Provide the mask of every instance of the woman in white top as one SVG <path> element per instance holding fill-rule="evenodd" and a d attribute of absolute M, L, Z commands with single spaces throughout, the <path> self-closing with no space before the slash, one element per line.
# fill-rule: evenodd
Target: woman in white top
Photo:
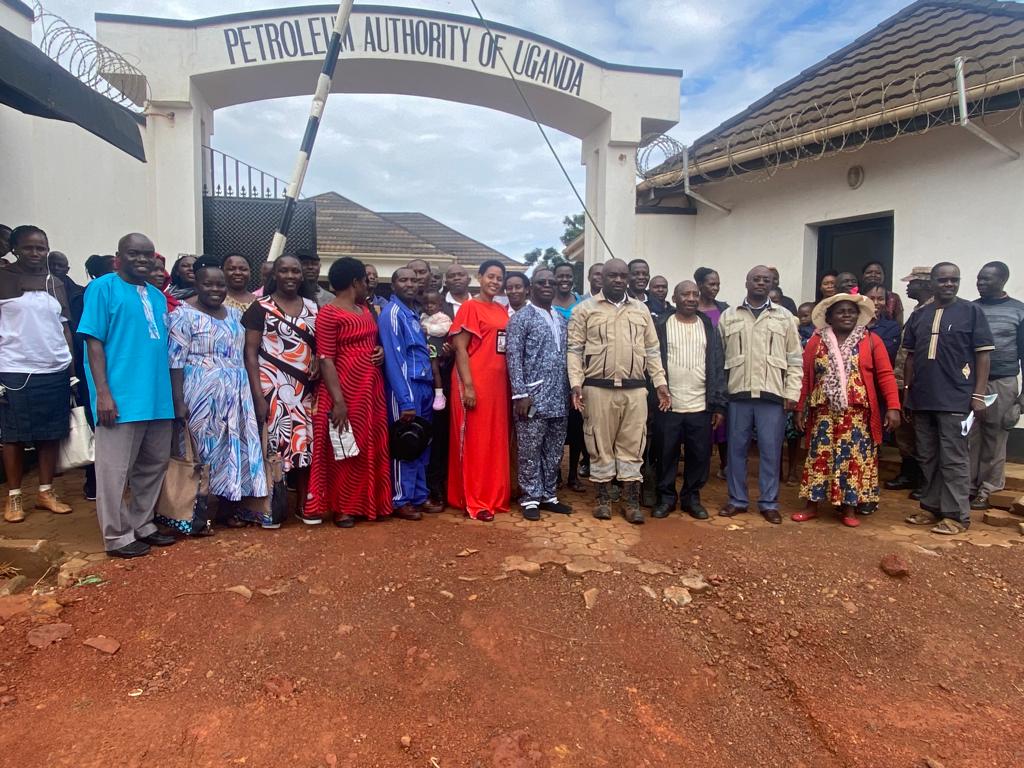
<path fill-rule="evenodd" d="M 70 369 L 72 364 L 71 337 L 68 325 L 68 308 L 63 283 L 49 274 L 47 266 L 48 242 L 45 232 L 35 226 L 19 226 L 12 231 L 10 243 L 17 262 L 0 271 L 0 429 L 4 467 L 9 488 L 4 515 L 6 522 L 21 522 L 25 517 L 21 493 L 24 448 L 28 443 L 36 447 L 40 486 L 34 507 L 66 515 L 73 510 L 58 499 L 52 488 L 60 441 L 68 435 L 70 419 Z"/>

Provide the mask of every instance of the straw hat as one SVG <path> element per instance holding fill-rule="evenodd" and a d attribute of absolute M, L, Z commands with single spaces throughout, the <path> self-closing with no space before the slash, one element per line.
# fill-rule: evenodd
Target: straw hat
<path fill-rule="evenodd" d="M 812 311 L 812 322 L 815 328 L 821 329 L 827 325 L 826 316 L 828 308 L 837 303 L 847 301 L 857 305 L 859 312 L 858 325 L 866 325 L 875 318 L 875 308 L 874 303 L 869 297 L 842 293 L 825 299 L 818 303 Z"/>

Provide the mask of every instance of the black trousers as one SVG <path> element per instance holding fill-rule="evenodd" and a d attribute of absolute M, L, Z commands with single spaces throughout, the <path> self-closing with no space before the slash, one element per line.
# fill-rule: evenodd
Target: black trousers
<path fill-rule="evenodd" d="M 568 481 L 571 483 L 578 480 L 578 469 L 581 457 L 589 464 L 590 458 L 585 445 L 583 427 L 583 415 L 573 407 L 570 402 L 567 412 L 567 429 L 566 442 L 569 447 L 569 468 Z"/>
<path fill-rule="evenodd" d="M 653 444 L 658 449 L 658 477 L 657 482 L 658 502 L 668 504 L 674 510 L 678 498 L 680 508 L 687 510 L 700 501 L 700 491 L 708 480 L 712 453 L 711 436 L 711 414 L 707 411 L 696 413 L 658 412 L 654 419 L 655 440 Z M 682 487 L 677 497 L 676 481 L 681 446 L 684 453 L 684 465 Z"/>

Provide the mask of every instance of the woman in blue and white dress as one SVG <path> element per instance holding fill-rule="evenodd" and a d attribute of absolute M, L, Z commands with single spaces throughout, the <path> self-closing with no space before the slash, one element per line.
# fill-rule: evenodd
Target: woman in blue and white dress
<path fill-rule="evenodd" d="M 185 421 L 195 444 L 198 458 L 210 470 L 210 493 L 225 501 L 234 503 L 235 510 L 228 518 L 228 526 L 237 526 L 260 521 L 260 500 L 268 494 L 261 441 L 243 358 L 245 334 L 239 310 L 224 305 L 228 287 L 218 259 L 203 256 L 194 264 L 196 295 L 169 316 L 169 356 L 176 417 Z"/>

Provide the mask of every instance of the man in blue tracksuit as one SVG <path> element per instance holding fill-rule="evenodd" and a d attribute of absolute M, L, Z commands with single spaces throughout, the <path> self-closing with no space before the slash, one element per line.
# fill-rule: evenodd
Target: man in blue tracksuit
<path fill-rule="evenodd" d="M 433 376 L 427 340 L 420 324 L 416 302 L 420 284 L 416 273 L 407 266 L 396 270 L 392 276 L 392 297 L 382 311 L 378 322 L 380 339 L 385 358 L 384 368 L 387 384 L 390 422 L 413 420 L 417 416 L 430 421 L 434 396 Z M 422 512 L 441 512 L 442 505 L 428 502 L 427 471 L 430 454 L 429 447 L 413 461 L 392 460 L 393 504 L 395 516 L 405 519 L 420 519 Z"/>

